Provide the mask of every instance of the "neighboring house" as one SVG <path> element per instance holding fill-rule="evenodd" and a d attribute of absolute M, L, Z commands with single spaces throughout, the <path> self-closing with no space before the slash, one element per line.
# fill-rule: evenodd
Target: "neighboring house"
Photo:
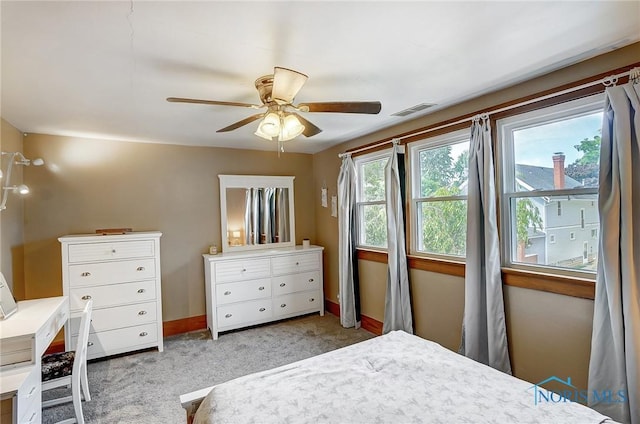
<path fill-rule="evenodd" d="M 539 210 L 543 225 L 542 229 L 529 228 L 529 243 L 524 250 L 524 256 L 517 259 L 523 262 L 561 266 L 594 268 L 598 249 L 599 225 L 597 195 L 532 197 L 531 201 Z M 579 188 L 582 184 L 566 175 L 564 164 L 565 157 L 562 153 L 553 156 L 554 168 L 516 164 L 516 180 L 519 190 L 545 190 Z"/>

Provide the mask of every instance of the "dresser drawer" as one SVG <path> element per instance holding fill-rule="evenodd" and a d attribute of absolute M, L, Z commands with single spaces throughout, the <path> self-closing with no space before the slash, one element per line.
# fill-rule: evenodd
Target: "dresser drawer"
<path fill-rule="evenodd" d="M 267 278 L 257 280 L 245 281 L 230 283 L 219 284 L 215 286 L 216 294 L 216 300 L 218 305 L 226 304 L 241 301 L 251 300 L 271 297 L 271 279 Z"/>
<path fill-rule="evenodd" d="M 149 323 L 153 323 L 157 321 L 157 316 L 156 301 L 145 303 L 114 307 L 106 309 L 97 309 L 92 312 L 91 328 L 90 332 L 92 333 L 139 325 Z M 74 337 L 79 333 L 80 317 L 71 318 L 70 323 L 71 333 Z"/>
<path fill-rule="evenodd" d="M 222 328 L 239 324 L 253 322 L 271 318 L 272 314 L 271 310 L 272 302 L 270 298 L 266 299 L 222 306 L 217 309 L 217 323 L 219 328 Z"/>
<path fill-rule="evenodd" d="M 275 257 L 271 259 L 272 262 L 273 274 L 278 275 L 301 272 L 314 270 L 318 270 L 321 266 L 320 261 L 320 254 L 313 252 L 309 253 L 299 254 L 288 256 L 283 256 Z"/>
<path fill-rule="evenodd" d="M 92 286 L 70 289 L 70 306 L 71 310 L 83 310 L 86 300 L 93 299 L 93 306 L 94 310 L 99 308 L 115 306 L 126 304 L 145 302 L 156 299 L 156 280 L 145 281 L 101 286 Z"/>
<path fill-rule="evenodd" d="M 320 309 L 321 295 L 321 291 L 309 291 L 311 292 L 295 293 L 277 297 L 273 299 L 273 306 L 274 316 L 281 316 L 308 311 L 316 311 Z"/>
<path fill-rule="evenodd" d="M 78 264 L 68 266 L 69 282 L 71 287 L 96 285 L 124 282 L 137 281 L 153 278 L 155 277 L 155 259 L 141 259 L 127 260 L 116 262 L 109 262 Z"/>
<path fill-rule="evenodd" d="M 218 263 L 215 266 L 215 284 L 235 281 L 248 280 L 263 278 L 268 278 L 270 275 L 270 261 L 267 257 L 266 259 L 258 259 L 234 260 L 226 262 Z"/>
<path fill-rule="evenodd" d="M 31 363 L 35 360 L 32 355 L 32 349 L 35 349 L 35 340 L 30 337 L 18 337 L 11 339 L 3 339 L 0 351 L 0 367 L 3 366 L 24 363 Z"/>
<path fill-rule="evenodd" d="M 320 288 L 320 273 L 316 270 L 311 272 L 285 275 L 272 278 L 273 295 L 276 296 L 296 292 L 312 290 L 316 290 Z"/>
<path fill-rule="evenodd" d="M 135 350 L 137 346 L 143 346 L 157 342 L 157 323 L 143 325 L 89 334 L 87 353 L 89 359 L 122 352 L 127 351 Z M 71 338 L 73 347 L 77 345 L 77 335 Z"/>
<path fill-rule="evenodd" d="M 18 423 L 40 423 L 41 397 L 41 370 L 39 366 L 34 366 L 33 369 L 22 385 L 19 389 L 17 395 L 17 411 Z"/>
<path fill-rule="evenodd" d="M 154 240 L 138 240 L 132 241 L 104 242 L 84 244 L 68 244 L 68 260 L 70 263 L 108 260 L 116 260 L 132 258 L 153 257 L 155 254 Z"/>

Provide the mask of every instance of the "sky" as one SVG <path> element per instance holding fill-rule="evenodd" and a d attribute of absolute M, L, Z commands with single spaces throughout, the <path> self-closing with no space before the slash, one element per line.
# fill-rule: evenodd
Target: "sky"
<path fill-rule="evenodd" d="M 553 168 L 552 156 L 556 152 L 563 152 L 565 156 L 565 166 L 572 163 L 583 154 L 573 147 L 586 138 L 592 139 L 596 135 L 601 135 L 602 117 L 602 111 L 591 114 L 548 124 L 514 131 L 515 153 L 515 163 Z"/>

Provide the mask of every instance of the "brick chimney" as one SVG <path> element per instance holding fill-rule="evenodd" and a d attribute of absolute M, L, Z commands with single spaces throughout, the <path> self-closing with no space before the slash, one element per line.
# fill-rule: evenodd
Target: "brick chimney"
<path fill-rule="evenodd" d="M 565 155 L 561 152 L 555 152 L 552 158 L 554 166 L 554 189 L 561 189 L 565 188 L 565 169 L 564 165 L 565 159 Z"/>

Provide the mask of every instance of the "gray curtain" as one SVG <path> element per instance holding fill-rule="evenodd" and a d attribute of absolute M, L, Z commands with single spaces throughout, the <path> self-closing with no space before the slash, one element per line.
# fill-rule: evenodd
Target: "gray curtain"
<path fill-rule="evenodd" d="M 356 170 L 352 158 L 348 155 L 343 158 L 338 180 L 339 258 L 339 283 L 340 317 L 341 324 L 345 327 L 354 327 L 359 328 L 361 324 L 359 286 L 358 275 L 358 267 L 356 247 L 357 240 L 356 235 L 357 226 L 356 215 Z"/>
<path fill-rule="evenodd" d="M 607 87 L 605 94 L 605 104 L 601 142 L 599 191 L 600 239 L 594 308 L 594 316 L 589 373 L 589 405 L 600 412 L 620 422 L 635 424 L 640 424 L 640 141 L 640 85 L 628 83 L 621 86 Z M 626 402 L 599 401 L 592 395 L 594 391 L 626 392 Z M 614 400 L 622 399 L 618 395 Z"/>
<path fill-rule="evenodd" d="M 245 245 L 255 245 L 268 243 L 289 242 L 289 210 L 288 189 L 284 188 L 270 187 L 264 188 L 252 188 L 246 189 L 245 196 L 244 229 L 245 227 Z"/>
<path fill-rule="evenodd" d="M 400 152 L 397 142 L 394 142 L 390 158 L 385 167 L 385 182 L 387 225 L 388 263 L 387 285 L 383 329 L 383 334 L 396 330 L 402 330 L 413 335 L 413 327 L 410 291 L 405 243 L 405 226 L 403 205 L 404 201 L 401 191 L 401 183 L 398 156 Z"/>
<path fill-rule="evenodd" d="M 275 215 L 276 219 L 274 220 L 275 224 L 275 233 L 276 237 L 274 242 L 288 242 L 290 233 L 289 228 L 289 212 L 288 189 L 279 187 L 280 188 L 275 188 Z"/>
<path fill-rule="evenodd" d="M 471 129 L 471 136 L 469 152 L 467 224 L 465 285 L 465 302 L 460 353 L 470 358 L 509 374 L 511 370 L 507 342 L 501 274 L 496 209 L 496 199 L 491 134 L 488 116 L 474 117 Z"/>

